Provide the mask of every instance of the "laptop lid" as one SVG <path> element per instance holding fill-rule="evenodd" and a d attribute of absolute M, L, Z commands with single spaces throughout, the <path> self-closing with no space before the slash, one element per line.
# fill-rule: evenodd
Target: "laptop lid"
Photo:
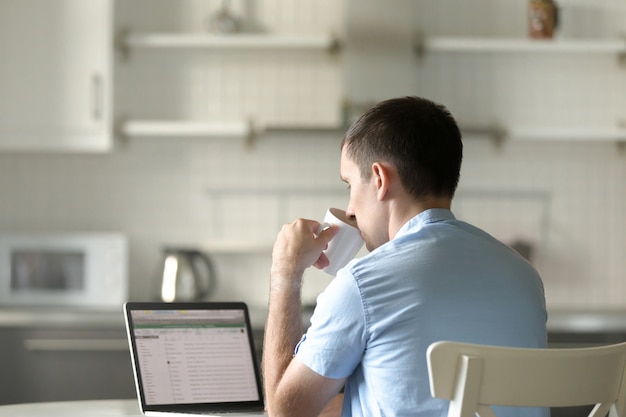
<path fill-rule="evenodd" d="M 253 338 L 247 305 L 241 302 L 216 303 L 212 302 L 127 302 L 125 306 L 125 319 L 137 392 L 141 410 L 145 414 L 169 412 L 177 413 L 205 411 L 210 412 L 262 411 L 264 407 L 262 387 L 258 363 L 256 359 Z"/>

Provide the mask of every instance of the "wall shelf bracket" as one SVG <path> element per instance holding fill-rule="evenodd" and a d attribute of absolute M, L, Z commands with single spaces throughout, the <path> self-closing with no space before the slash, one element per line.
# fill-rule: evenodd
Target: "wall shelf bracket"
<path fill-rule="evenodd" d="M 480 136 L 488 137 L 493 143 L 495 147 L 500 148 L 504 142 L 507 136 L 507 131 L 502 127 L 497 125 L 481 126 L 476 126 L 460 124 L 460 129 L 463 135 Z"/>

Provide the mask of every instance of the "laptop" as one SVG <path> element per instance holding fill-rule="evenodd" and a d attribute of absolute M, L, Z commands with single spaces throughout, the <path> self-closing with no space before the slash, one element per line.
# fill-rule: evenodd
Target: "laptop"
<path fill-rule="evenodd" d="M 248 309 L 245 303 L 239 302 L 216 303 L 212 302 L 127 302 L 124 307 L 126 326 L 137 393 L 141 412 L 147 416 L 165 416 L 199 414 L 214 416 L 265 416 L 262 385 L 258 363 L 256 359 Z"/>

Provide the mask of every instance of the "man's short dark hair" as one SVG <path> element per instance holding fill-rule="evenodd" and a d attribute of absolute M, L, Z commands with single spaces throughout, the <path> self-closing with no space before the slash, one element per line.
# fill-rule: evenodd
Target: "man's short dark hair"
<path fill-rule="evenodd" d="M 357 164 L 362 180 L 368 180 L 372 174 L 371 167 L 374 162 L 387 162 L 395 166 L 405 190 L 418 199 L 431 196 L 452 198 L 458 184 L 462 158 L 462 144 L 460 131 L 452 115 L 444 106 L 420 97 L 404 97 L 382 101 L 365 112 L 348 130 L 341 145 L 346 147 L 347 156 Z"/>

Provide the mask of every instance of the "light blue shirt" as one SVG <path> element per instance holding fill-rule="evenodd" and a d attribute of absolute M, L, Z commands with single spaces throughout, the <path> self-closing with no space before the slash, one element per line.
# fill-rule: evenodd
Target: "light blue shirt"
<path fill-rule="evenodd" d="M 296 348 L 297 358 L 318 374 L 331 378 L 347 378 L 343 411 L 343 417 L 397 416 L 446 417 L 449 402 L 431 398 L 426 360 L 426 348 L 435 341 L 446 340 L 519 347 L 546 347 L 546 311 L 542 281 L 535 269 L 513 250 L 478 228 L 456 219 L 450 210 L 432 209 L 421 213 L 406 223 L 391 241 L 343 268 L 319 297 L 310 327 Z M 499 417 L 533 417 L 546 416 L 545 410 L 521 409 L 500 410 Z"/>

